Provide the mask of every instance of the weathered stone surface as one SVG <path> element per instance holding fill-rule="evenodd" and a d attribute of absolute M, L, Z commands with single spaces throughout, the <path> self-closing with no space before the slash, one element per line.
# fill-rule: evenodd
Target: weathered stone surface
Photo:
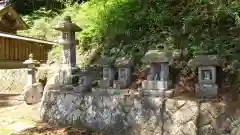
<path fill-rule="evenodd" d="M 51 90 L 44 94 L 41 110 L 41 118 L 45 121 L 55 124 L 65 124 L 76 125 L 80 127 L 86 126 L 96 130 L 100 130 L 109 135 L 198 135 L 238 135 L 240 132 L 240 118 L 237 110 L 232 112 L 225 105 L 206 102 L 202 103 L 194 101 L 171 99 L 166 99 L 159 97 L 146 96 L 142 97 L 138 95 L 136 96 L 128 96 L 120 95 L 116 96 L 110 95 L 100 95 L 96 92 L 89 94 L 79 94 L 72 91 L 55 91 Z"/>
<path fill-rule="evenodd" d="M 220 58 L 219 60 L 218 56 L 214 55 L 198 55 L 200 56 L 196 56 L 193 60 L 189 62 L 189 65 L 194 66 L 219 66 L 221 63 Z"/>
<path fill-rule="evenodd" d="M 173 100 L 169 99 L 166 103 L 166 107 L 165 105 L 166 110 L 164 113 L 165 117 L 164 122 L 163 120 L 164 126 L 163 126 L 165 134 L 172 135 L 180 135 L 184 134 L 191 135 L 195 135 L 197 130 L 196 123 L 197 118 L 198 114 L 198 110 L 196 102 L 184 101 Z"/>
<path fill-rule="evenodd" d="M 147 96 L 143 98 L 136 97 L 118 96 L 101 96 L 93 93 L 89 95 L 78 94 L 73 92 L 67 91 L 49 91 L 45 93 L 42 104 L 41 115 L 42 119 L 51 123 L 60 124 L 68 124 L 75 125 L 84 126 L 92 128 L 96 130 L 101 130 L 108 134 L 129 134 L 152 135 L 165 133 L 169 133 L 169 135 L 174 135 L 179 132 L 184 132 L 185 134 L 194 135 L 196 132 L 195 122 L 196 116 L 197 111 L 194 103 L 190 102 L 183 102 L 186 104 L 172 102 L 171 100 L 164 101 L 164 99 L 160 97 L 155 97 Z M 170 103 L 179 104 L 180 108 L 177 109 L 175 113 L 166 114 L 164 110 L 164 102 L 169 106 L 174 106 Z M 165 117 L 164 124 L 163 121 L 163 117 Z M 178 127 L 174 130 L 171 128 Z M 188 127 L 191 127 L 191 129 L 187 130 Z"/>
<path fill-rule="evenodd" d="M 155 62 L 168 62 L 172 61 L 172 53 L 167 51 L 166 52 L 162 52 L 157 50 L 149 50 L 142 59 L 142 60 L 144 63 Z"/>
<path fill-rule="evenodd" d="M 228 109 L 226 105 L 221 104 L 207 103 L 201 103 L 200 107 L 199 120 L 198 127 L 199 125 L 199 130 L 198 130 L 200 135 L 208 134 L 211 135 L 232 135 L 238 132 L 239 132 L 238 125 L 240 124 L 238 119 L 240 118 L 237 114 L 236 112 L 233 112 Z"/>
<path fill-rule="evenodd" d="M 24 89 L 25 84 L 26 86 L 27 80 L 27 69 L 23 68 L 24 69 L 1 69 L 0 72 L 1 77 L 0 78 L 1 86 L 0 88 L 2 92 L 5 91 L 11 91 L 9 92 L 13 91 L 22 92 Z"/>
<path fill-rule="evenodd" d="M 23 93 L 25 102 L 28 104 L 34 104 L 40 102 L 42 97 L 43 91 L 43 87 L 41 83 L 34 83 L 36 84 L 28 85 L 23 89 L 25 89 Z"/>

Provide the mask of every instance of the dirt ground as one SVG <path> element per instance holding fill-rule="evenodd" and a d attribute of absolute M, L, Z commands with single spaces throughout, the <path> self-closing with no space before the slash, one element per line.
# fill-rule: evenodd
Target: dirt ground
<path fill-rule="evenodd" d="M 51 126 L 47 124 L 40 121 L 40 117 L 39 111 L 40 103 L 33 105 L 27 105 L 25 104 L 21 95 L 17 94 L 12 94 L 0 93 L 0 135 L 103 135 L 100 133 L 95 133 L 88 130 L 82 129 L 77 129 L 70 127 L 59 127 Z"/>

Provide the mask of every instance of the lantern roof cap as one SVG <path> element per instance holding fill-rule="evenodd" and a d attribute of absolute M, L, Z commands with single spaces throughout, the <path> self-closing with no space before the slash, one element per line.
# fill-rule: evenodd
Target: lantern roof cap
<path fill-rule="evenodd" d="M 219 66 L 221 65 L 221 61 L 217 55 L 199 55 L 197 56 L 192 60 L 189 62 L 189 65 L 194 66 Z"/>
<path fill-rule="evenodd" d="M 33 54 L 30 54 L 29 57 L 29 59 L 24 61 L 23 64 L 40 64 L 37 60 L 33 60 Z"/>
<path fill-rule="evenodd" d="M 56 30 L 64 32 L 70 32 L 68 31 L 79 32 L 83 30 L 79 27 L 79 26 L 74 23 L 73 24 L 70 16 L 65 16 L 63 19 L 63 21 L 59 23 L 54 27 L 52 27 Z"/>

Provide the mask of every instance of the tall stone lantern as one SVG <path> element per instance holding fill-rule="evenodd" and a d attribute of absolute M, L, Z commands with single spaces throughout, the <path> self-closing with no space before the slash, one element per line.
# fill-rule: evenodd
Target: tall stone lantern
<path fill-rule="evenodd" d="M 66 16 L 63 21 L 58 24 L 58 25 L 54 27 L 54 29 L 61 32 L 61 37 L 58 41 L 59 44 L 63 45 L 63 57 L 62 64 L 66 64 L 70 69 L 71 67 L 71 72 L 72 74 L 72 70 L 76 69 L 76 44 L 77 42 L 75 38 L 75 32 L 79 32 L 83 30 L 82 29 L 74 23 L 72 23 L 71 18 L 70 16 Z"/>
<path fill-rule="evenodd" d="M 55 30 L 60 31 L 61 31 L 61 37 L 58 41 L 59 44 L 63 45 L 63 57 L 61 63 L 61 69 L 59 73 L 60 79 L 59 77 L 60 84 L 73 84 L 73 79 L 74 75 L 73 74 L 78 68 L 76 65 L 76 46 L 77 42 L 75 36 L 75 32 L 79 32 L 83 30 L 82 29 L 74 23 L 72 23 L 71 18 L 70 16 L 66 16 L 63 21 L 58 24 L 58 25 L 54 27 Z"/>

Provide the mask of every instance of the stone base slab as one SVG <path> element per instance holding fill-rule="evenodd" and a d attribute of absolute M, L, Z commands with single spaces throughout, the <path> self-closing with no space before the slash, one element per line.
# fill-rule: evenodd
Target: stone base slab
<path fill-rule="evenodd" d="M 142 94 L 145 96 L 149 96 L 164 97 L 170 97 L 168 98 L 173 97 L 174 91 L 174 89 L 169 89 L 171 90 L 141 90 Z"/>
<path fill-rule="evenodd" d="M 113 83 L 113 87 L 116 88 L 120 89 L 124 89 L 128 87 L 131 81 L 129 80 L 114 80 Z"/>
<path fill-rule="evenodd" d="M 165 90 L 169 89 L 170 86 L 171 88 L 172 82 L 173 81 L 168 80 L 170 81 L 154 81 L 150 80 L 152 81 L 148 80 L 144 80 L 142 83 L 142 89 L 146 89 L 149 90 L 147 89 L 152 90 Z"/>
<path fill-rule="evenodd" d="M 108 88 L 112 86 L 112 81 L 110 80 L 99 80 L 99 87 L 104 88 Z"/>
<path fill-rule="evenodd" d="M 124 95 L 128 94 L 128 91 L 130 90 L 126 89 L 121 89 L 107 88 L 92 88 L 92 92 L 97 93 L 107 94 L 114 95 Z"/>
<path fill-rule="evenodd" d="M 212 98 L 217 96 L 218 92 L 218 85 L 214 84 L 210 84 L 212 85 L 208 84 L 209 85 L 204 84 L 197 84 L 195 85 L 196 89 L 196 93 L 198 97 L 208 98 Z"/>

